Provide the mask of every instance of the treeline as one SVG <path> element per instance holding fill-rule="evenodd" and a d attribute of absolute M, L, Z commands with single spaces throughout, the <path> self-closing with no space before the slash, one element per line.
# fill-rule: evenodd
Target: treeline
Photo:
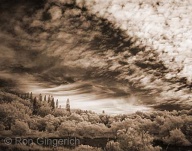
<path fill-rule="evenodd" d="M 46 115 L 48 112 L 52 110 L 52 111 L 56 108 L 62 107 L 60 105 L 59 107 L 58 99 L 55 101 L 54 97 L 51 95 L 43 95 L 45 96 L 41 95 L 43 94 L 35 95 L 31 92 L 32 93 L 16 93 L 12 94 L 4 92 L 4 94 L 5 95 L 1 95 L 0 99 L 1 103 L 6 102 L 4 103 L 11 102 L 15 99 L 17 100 L 19 99 L 15 97 L 17 96 L 22 99 L 28 101 L 29 101 L 30 105 L 31 106 L 29 106 L 33 114 L 34 115 L 38 115 L 42 114 Z M 44 111 L 45 113 L 45 114 L 43 113 Z M 0 93 L 2 94 L 2 92 Z"/>
<path fill-rule="evenodd" d="M 40 94 L 37 96 L 33 95 L 33 93 L 14 93 L 14 94 L 3 91 L 0 91 L 0 127 L 5 127 L 6 130 L 10 130 L 12 125 L 14 124 L 17 119 L 20 120 L 25 121 L 25 119 L 29 119 L 34 116 L 38 116 L 43 117 L 49 114 L 57 114 L 61 115 L 62 114 L 62 110 L 65 110 L 60 107 L 59 108 L 58 100 L 55 101 L 54 97 L 50 95 L 49 94 L 47 98 L 46 94 L 43 98 L 42 94 Z"/>
<path fill-rule="evenodd" d="M 32 91 L 29 95 L 29 93 L 19 96 L 24 99 L 29 99 L 31 101 L 33 108 L 33 114 L 39 114 L 43 111 L 40 110 L 45 110 L 47 107 L 47 110 L 55 110 L 53 109 L 58 108 L 58 100 L 57 98 L 56 103 L 54 97 L 50 95 L 49 94 L 48 99 L 46 95 L 45 94 L 44 99 L 42 95 L 43 94 L 39 94 L 38 98 L 37 96 L 33 96 Z"/>
<path fill-rule="evenodd" d="M 27 98 L 21 98 L 13 94 L 13 100 L 8 103 L 4 102 L 0 104 L 0 130 L 2 136 L 24 136 L 35 137 L 39 136 L 46 137 L 68 137 L 89 138 L 93 141 L 96 138 L 100 138 L 109 139 L 105 146 L 101 146 L 102 142 L 91 146 L 83 146 L 83 144 L 72 150 L 79 150 L 85 148 L 88 150 L 123 151 L 131 150 L 132 151 L 152 151 L 169 150 L 168 148 L 175 147 L 176 149 L 181 148 L 185 148 L 185 146 L 191 147 L 192 139 L 192 110 L 185 110 L 168 112 L 168 111 L 139 112 L 129 115 L 121 115 L 111 116 L 104 113 L 99 114 L 89 111 L 76 110 L 70 113 L 63 109 L 59 108 L 52 108 L 48 102 L 52 102 L 48 98 L 44 100 L 39 96 L 31 100 L 29 94 L 29 102 Z M 34 104 L 34 100 L 36 100 L 40 105 L 35 113 L 33 107 L 31 108 Z M 40 146 L 32 147 L 28 146 L 31 150 L 42 147 Z M 56 150 L 69 150 L 71 149 L 61 148 L 60 147 Z"/>

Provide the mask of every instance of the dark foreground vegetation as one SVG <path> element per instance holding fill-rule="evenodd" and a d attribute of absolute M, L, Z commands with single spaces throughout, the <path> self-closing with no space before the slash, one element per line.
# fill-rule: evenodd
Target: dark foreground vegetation
<path fill-rule="evenodd" d="M 77 151 L 103 151 L 101 150 L 110 151 L 158 151 L 162 150 L 167 151 L 192 151 L 192 110 L 168 111 L 139 112 L 129 115 L 122 115 L 110 116 L 104 113 L 99 114 L 89 111 L 76 110 L 68 111 L 66 109 L 58 107 L 58 102 L 54 102 L 54 99 L 42 98 L 42 96 L 36 97 L 31 94 L 20 95 L 10 92 L 0 91 L 0 135 L 1 139 L 0 146 L 0 150 L 8 150 L 21 151 L 28 150 L 32 151 L 45 150 L 51 150 L 68 151 L 72 150 Z M 35 143 L 37 138 L 64 139 L 77 138 L 80 143 L 73 145 L 43 144 L 40 145 Z M 30 139 L 34 141 L 28 143 L 23 142 L 21 143 L 17 143 L 11 142 L 10 146 L 4 142 L 7 137 L 14 139 L 16 137 L 20 137 L 23 139 Z"/>

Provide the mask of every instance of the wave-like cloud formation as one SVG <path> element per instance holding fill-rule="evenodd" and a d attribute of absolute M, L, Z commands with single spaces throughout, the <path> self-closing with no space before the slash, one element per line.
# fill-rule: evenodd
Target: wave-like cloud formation
<path fill-rule="evenodd" d="M 1 32 L 0 36 L 1 42 L 1 65 L 0 69 L 6 74 L 21 74 L 26 78 L 28 74 L 33 76 L 29 80 L 33 79 L 53 83 L 57 85 L 82 81 L 88 81 L 96 84 L 105 86 L 107 90 L 116 92 L 114 96 L 135 94 L 143 96 L 143 101 L 151 104 L 159 102 L 163 103 L 168 101 L 172 104 L 176 103 L 191 104 L 191 71 L 186 69 L 191 67 L 192 62 L 190 58 L 191 54 L 191 46 L 187 44 L 191 35 L 183 34 L 177 34 L 181 29 L 183 33 L 191 33 L 189 24 L 183 24 L 183 21 L 178 22 L 179 27 L 172 24 L 178 20 L 173 18 L 174 12 L 172 9 L 177 8 L 177 3 L 172 2 L 169 15 L 166 14 L 167 10 L 163 10 L 163 6 L 170 7 L 169 3 L 161 2 L 142 1 L 144 2 L 134 1 L 93 0 L 85 1 L 79 0 L 75 1 L 69 0 L 51 0 L 47 1 L 42 1 L 40 6 L 27 1 L 10 7 L 2 6 L 3 14 L 1 14 L 1 21 L 5 23 L 0 26 Z M 190 18 L 187 15 L 180 15 L 180 19 Z M 184 6 L 190 8 L 190 5 L 185 6 L 183 2 L 179 7 Z M 182 14 L 186 14 L 187 8 L 183 10 Z M 0 74 L 0 79 L 4 78 Z"/>
<path fill-rule="evenodd" d="M 99 17 L 105 18 L 114 23 L 116 27 L 120 28 L 125 31 L 128 35 L 137 39 L 137 46 L 144 46 L 148 49 L 152 49 L 158 52 L 159 57 L 164 63 L 172 72 L 172 75 L 167 73 L 166 78 L 169 79 L 175 77 L 180 77 L 178 78 L 186 77 L 188 83 L 192 83 L 192 44 L 192 26 L 191 22 L 192 18 L 192 3 L 190 0 L 178 1 L 171 0 L 169 1 L 149 0 L 145 1 L 137 0 L 122 0 L 118 1 L 114 0 L 93 0 L 89 1 L 81 0 L 77 0 L 77 4 L 81 7 L 86 7 L 90 11 L 95 14 Z"/>
<path fill-rule="evenodd" d="M 154 77 L 147 76 L 141 81 L 151 82 L 158 85 L 162 82 L 167 84 L 164 84 L 164 91 L 162 95 L 165 96 L 170 97 L 170 95 L 175 95 L 175 98 L 180 98 L 187 99 L 191 100 L 191 96 L 184 96 L 182 92 L 169 91 L 170 87 L 174 90 L 175 84 L 171 85 L 164 81 L 175 82 L 182 81 L 183 85 L 191 89 L 192 85 L 192 42 L 192 28 L 191 19 L 192 13 L 191 11 L 192 7 L 192 3 L 190 0 L 178 1 L 170 0 L 172 1 L 164 1 L 154 0 L 156 1 L 149 0 L 145 1 L 137 0 L 122 0 L 118 1 L 114 0 L 93 0 L 89 1 L 83 0 L 77 0 L 77 4 L 81 7 L 86 7 L 91 12 L 95 14 L 99 17 L 105 18 L 114 24 L 114 26 L 123 30 L 128 36 L 133 37 L 137 42 L 134 44 L 139 47 L 145 47 L 145 51 L 154 50 L 157 54 L 156 59 L 161 60 L 164 66 L 169 69 L 167 73 L 163 74 L 163 81 L 157 78 L 155 82 L 150 80 Z M 149 55 L 145 56 L 149 58 Z"/>

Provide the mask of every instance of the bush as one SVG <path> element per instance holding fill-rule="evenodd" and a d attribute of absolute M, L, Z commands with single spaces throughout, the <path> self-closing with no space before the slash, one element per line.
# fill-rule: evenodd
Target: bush
<path fill-rule="evenodd" d="M 122 151 L 122 148 L 121 150 L 119 142 L 109 141 L 108 143 L 107 141 L 106 147 L 106 151 Z"/>
<path fill-rule="evenodd" d="M 66 122 L 62 122 L 60 126 L 58 127 L 58 131 L 60 136 L 69 136 L 73 135 L 76 130 L 76 125 L 74 121 L 64 121 Z"/>
<path fill-rule="evenodd" d="M 85 120 L 80 116 L 80 115 L 76 113 L 72 113 L 69 117 L 69 120 L 74 120 L 78 122 L 81 122 Z"/>
<path fill-rule="evenodd" d="M 51 114 L 52 110 L 51 112 L 51 107 L 47 104 L 45 104 L 41 106 L 38 111 L 38 114 L 43 117 L 49 114 Z"/>
<path fill-rule="evenodd" d="M 77 147 L 73 150 L 76 151 L 102 151 L 102 149 L 101 148 L 93 147 L 92 147 L 88 145 L 81 145 Z"/>
<path fill-rule="evenodd" d="M 11 128 L 11 125 L 14 124 L 15 119 L 19 119 L 21 120 L 28 121 L 30 117 L 29 116 L 28 114 L 31 114 L 31 110 L 30 109 L 19 102 L 17 101 L 11 101 L 13 102 L 9 103 L 0 104 L 0 117 L 1 121 L 8 130 L 12 129 Z"/>
<path fill-rule="evenodd" d="M 175 129 L 171 131 L 170 132 L 170 136 L 165 137 L 163 140 L 165 143 L 173 145 L 184 146 L 190 146 L 191 144 L 186 138 L 185 136 L 180 129 Z"/>
<path fill-rule="evenodd" d="M 15 135 L 19 135 L 22 136 L 20 135 L 25 135 L 29 133 L 29 128 L 28 124 L 22 121 L 16 120 L 15 123 L 11 128 L 12 133 Z"/>
<path fill-rule="evenodd" d="M 136 130 L 132 128 L 130 128 L 126 131 L 122 131 L 120 135 L 118 137 L 118 141 L 120 144 L 120 146 L 122 150 L 139 151 L 145 150 L 146 151 L 160 151 L 161 148 L 159 147 L 154 147 L 152 146 L 153 138 L 152 136 L 147 133 L 146 133 L 143 131 Z"/>
<path fill-rule="evenodd" d="M 46 121 L 46 119 L 44 118 L 38 118 L 37 120 L 37 124 L 36 122 L 38 130 L 41 131 L 45 131 L 46 129 L 46 124 L 47 126 Z"/>
<path fill-rule="evenodd" d="M 61 117 L 67 115 L 67 113 L 64 109 L 56 108 L 52 114 L 56 117 L 60 117 L 61 115 Z"/>
<path fill-rule="evenodd" d="M 51 124 L 47 124 L 46 128 L 46 132 L 47 131 L 50 133 L 55 131 L 55 126 Z"/>
<path fill-rule="evenodd" d="M 4 127 L 3 123 L 0 123 L 0 131 L 6 130 L 5 129 L 5 125 Z"/>

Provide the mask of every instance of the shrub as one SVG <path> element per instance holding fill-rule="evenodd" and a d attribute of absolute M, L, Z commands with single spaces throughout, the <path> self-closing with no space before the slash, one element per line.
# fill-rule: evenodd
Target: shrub
<path fill-rule="evenodd" d="M 12 133 L 15 135 L 27 135 L 25 134 L 29 133 L 29 128 L 28 124 L 22 121 L 16 120 L 15 123 L 11 128 Z"/>
<path fill-rule="evenodd" d="M 185 136 L 180 129 L 175 129 L 170 131 L 170 136 L 165 137 L 163 140 L 165 143 L 173 145 L 184 146 L 188 146 L 192 144 L 187 140 Z"/>
<path fill-rule="evenodd" d="M 5 129 L 5 125 L 4 127 L 3 123 L 0 123 L 0 131 L 6 130 Z"/>
<path fill-rule="evenodd" d="M 60 126 L 58 127 L 58 131 L 60 136 L 71 136 L 73 133 L 74 135 L 74 133 L 76 130 L 76 125 L 74 121 L 64 121 L 66 122 L 62 122 Z"/>
<path fill-rule="evenodd" d="M 122 148 L 121 150 L 119 142 L 109 141 L 108 143 L 107 141 L 106 147 L 106 151 L 122 151 Z"/>
<path fill-rule="evenodd" d="M 56 117 L 64 116 L 68 114 L 67 113 L 64 109 L 56 108 L 53 112 L 52 114 Z"/>
<path fill-rule="evenodd" d="M 101 148 L 93 147 L 92 147 L 88 145 L 81 145 L 77 147 L 73 150 L 76 151 L 102 151 L 102 149 Z"/>
<path fill-rule="evenodd" d="M 49 114 L 51 114 L 52 110 L 51 112 L 51 108 L 48 104 L 44 104 L 39 108 L 38 113 L 39 115 L 43 117 Z"/>
<path fill-rule="evenodd" d="M 152 146 L 153 138 L 152 136 L 147 133 L 146 133 L 143 131 L 136 130 L 132 128 L 129 128 L 128 130 L 123 133 L 123 130 L 122 132 L 118 137 L 118 141 L 120 144 L 120 146 L 122 150 L 139 151 L 145 150 L 146 151 L 160 151 L 161 148 L 159 147 L 154 147 Z"/>
<path fill-rule="evenodd" d="M 46 128 L 46 132 L 47 131 L 50 133 L 55 131 L 55 126 L 51 124 L 47 124 Z"/>

